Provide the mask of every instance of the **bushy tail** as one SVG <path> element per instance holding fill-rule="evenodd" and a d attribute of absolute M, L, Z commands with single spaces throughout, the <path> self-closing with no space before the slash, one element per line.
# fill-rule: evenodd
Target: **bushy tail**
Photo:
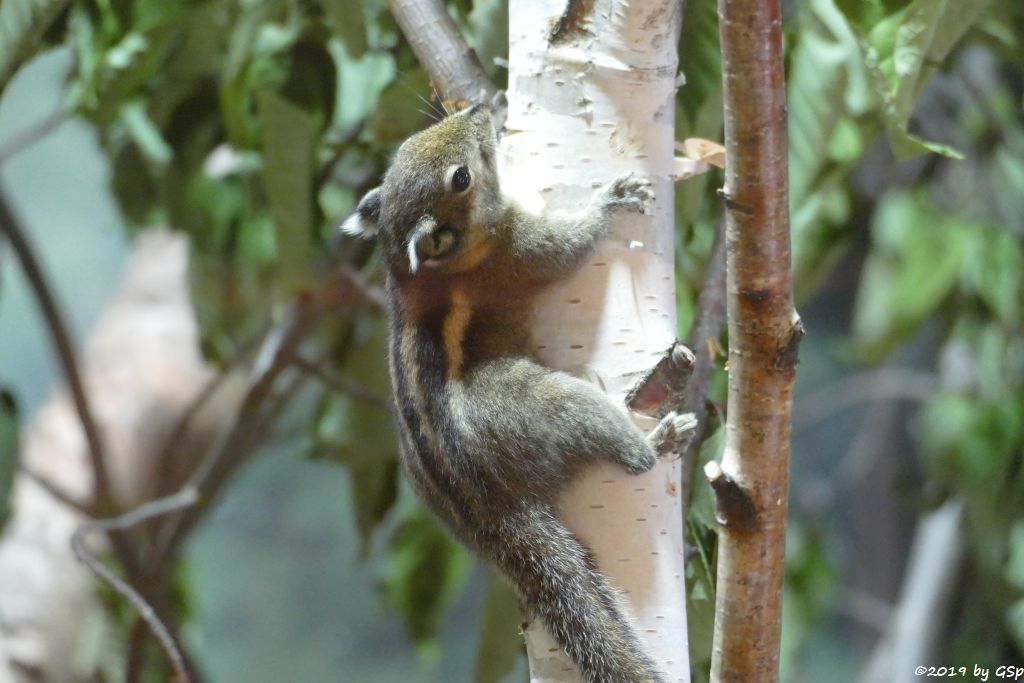
<path fill-rule="evenodd" d="M 518 511 L 504 518 L 498 542 L 486 545 L 491 549 L 492 561 L 509 577 L 526 606 L 544 622 L 554 637 L 581 671 L 588 683 L 662 683 L 665 679 L 654 662 L 645 652 L 642 644 L 620 608 L 616 594 L 596 568 L 591 552 L 567 529 L 550 508 L 536 506 Z"/>

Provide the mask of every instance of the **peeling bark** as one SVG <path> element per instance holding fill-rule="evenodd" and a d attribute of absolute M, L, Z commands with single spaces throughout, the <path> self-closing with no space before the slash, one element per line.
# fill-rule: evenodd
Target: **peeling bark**
<path fill-rule="evenodd" d="M 577 212 L 587 205 L 596 188 L 629 170 L 652 181 L 657 200 L 647 216 L 622 216 L 591 261 L 572 278 L 550 291 L 539 309 L 533 330 L 545 363 L 595 380 L 618 405 L 639 377 L 656 365 L 677 335 L 673 258 L 673 181 L 674 99 L 681 6 L 672 0 L 641 3 L 545 1 L 510 5 L 509 105 L 503 178 L 519 180 L 523 186 L 514 189 L 523 203 L 547 210 Z M 585 472 L 564 497 L 560 508 L 568 526 L 593 549 L 600 569 L 623 594 L 637 630 L 671 681 L 689 681 L 679 462 L 666 459 L 645 475 L 633 477 L 608 462 Z M 525 629 L 533 683 L 579 682 L 579 673 L 537 621 Z"/>

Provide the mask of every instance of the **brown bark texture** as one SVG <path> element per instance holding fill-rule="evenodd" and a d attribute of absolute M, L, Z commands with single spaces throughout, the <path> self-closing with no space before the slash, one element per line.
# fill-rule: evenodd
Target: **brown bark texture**
<path fill-rule="evenodd" d="M 470 103 L 489 101 L 497 91 L 484 71 L 475 52 L 467 44 L 443 3 L 438 0 L 389 0 L 389 8 L 421 64 L 429 75 L 433 86 L 442 99 L 442 104 L 447 109 L 459 109 Z"/>
<path fill-rule="evenodd" d="M 723 477 L 716 488 L 720 532 L 712 681 L 753 683 L 778 680 L 784 553 L 790 449 L 790 416 L 798 346 L 802 330 L 792 302 L 788 209 L 787 124 L 779 0 L 719 0 L 727 159 L 725 184 L 729 350 L 729 385 L 725 451 L 722 462 Z M 723 497 L 722 484 L 738 489 Z"/>

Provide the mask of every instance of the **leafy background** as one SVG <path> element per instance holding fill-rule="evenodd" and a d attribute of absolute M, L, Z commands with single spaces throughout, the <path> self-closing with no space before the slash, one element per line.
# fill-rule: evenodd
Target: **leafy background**
<path fill-rule="evenodd" d="M 968 553 L 943 634 L 943 664 L 1024 662 L 1024 57 L 1024 7 L 1016 0 L 810 0 L 785 3 L 794 260 L 800 306 L 809 332 L 798 377 L 785 614 L 784 681 L 853 680 L 872 649 L 879 619 L 898 592 L 916 517 L 952 496 L 964 500 Z M 92 2 L 5 0 L 0 5 L 0 83 L 27 61 L 0 101 L 0 144 L 56 111 L 62 117 L 50 136 L 2 163 L 4 185 L 37 241 L 80 338 L 117 280 L 117 268 L 134 234 L 164 224 L 191 236 L 191 285 L 206 357 L 226 370 L 248 363 L 248 350 L 297 293 L 316 284 L 333 264 L 349 263 L 379 278 L 373 247 L 339 239 L 332 227 L 376 180 L 397 143 L 429 122 L 430 86 L 382 3 L 376 0 L 99 0 Z M 397 476 L 395 444 L 385 412 L 312 379 L 289 396 L 267 439 L 190 540 L 180 566 L 178 609 L 185 616 L 186 642 L 211 681 L 523 680 L 514 601 L 423 512 Z M 55 380 L 29 297 L 7 250 L 2 250 L 0 304 L 0 492 L 11 476 L 18 421 L 30 416 Z M 679 50 L 688 85 L 679 91 L 678 137 L 721 138 L 721 91 L 714 1 L 689 0 Z M 361 307 L 310 335 L 309 347 L 327 371 L 380 393 L 387 392 L 380 314 Z M 720 206 L 713 192 L 721 178 L 701 177 L 678 187 L 680 333 L 685 337 Z M 714 544 L 707 493 L 698 487 L 690 517 L 691 652 L 696 681 L 706 677 L 712 612 Z M 499 85 L 506 24 L 503 2 L 449 2 L 451 12 Z M 119 681 L 113 658 L 100 652 L 93 665 Z M 714 457 L 722 439 L 715 432 L 704 445 L 702 458 Z M 725 383 L 718 376 L 711 400 L 722 407 Z M 123 618 L 113 609 L 106 628 L 124 629 Z M 159 681 L 161 662 L 154 654 L 149 675 Z"/>

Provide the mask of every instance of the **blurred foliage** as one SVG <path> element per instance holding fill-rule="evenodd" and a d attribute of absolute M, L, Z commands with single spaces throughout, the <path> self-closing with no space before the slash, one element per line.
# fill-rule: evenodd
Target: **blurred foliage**
<path fill-rule="evenodd" d="M 863 362 L 879 362 L 927 327 L 941 338 L 930 361 L 943 386 L 920 416 L 920 446 L 931 489 L 966 500 L 973 557 L 972 601 L 953 629 L 954 656 L 1024 653 L 1024 129 L 1022 115 L 1024 10 L 1018 0 L 812 0 L 792 4 L 785 26 L 789 107 L 793 259 L 799 298 L 806 301 L 855 245 L 865 249 L 849 348 Z M 431 87 L 381 0 L 107 0 L 85 1 L 5 0 L 0 7 L 0 72 L 45 42 L 69 45 L 76 59 L 65 90 L 67 107 L 94 125 L 112 169 L 112 189 L 133 231 L 167 223 L 191 236 L 190 284 L 206 356 L 225 367 L 244 355 L 291 300 L 337 263 L 348 263 L 379 282 L 378 262 L 369 245 L 336 239 L 333 226 L 376 181 L 395 145 L 430 121 Z M 388 412 L 322 382 L 301 432 L 312 452 L 347 469 L 363 555 L 384 557 L 380 594 L 405 620 L 409 636 L 428 659 L 437 649 L 437 624 L 465 586 L 471 560 L 399 484 L 396 444 Z M 678 137 L 722 138 L 720 63 L 715 0 L 688 0 L 679 57 L 688 84 L 678 92 Z M 375 309 L 356 307 L 316 332 L 301 351 L 322 377 L 335 377 L 386 397 L 385 325 Z M 795 523 L 790 531 L 785 658 L 788 667 L 840 588 L 821 527 Z M 687 526 L 692 554 L 688 566 L 690 646 L 696 681 L 706 678 L 714 600 L 714 536 L 711 500 L 698 485 Z M 720 179 L 708 174 L 678 187 L 680 319 L 686 333 L 720 207 L 714 193 Z M 501 0 L 453 0 L 448 7 L 499 86 L 506 77 L 493 60 L 507 55 L 507 7 Z M 516 622 L 514 598 L 491 582 L 475 680 L 493 682 L 512 669 L 519 646 L 509 635 Z M 4 451 L 10 420 L 5 402 L 0 418 L 0 505 L 5 499 Z M 721 450 L 722 429 L 705 441 L 698 466 Z M 987 614 L 999 625 L 997 639 L 976 637 Z M 726 385 L 720 368 L 710 398 L 721 406 Z"/>
<path fill-rule="evenodd" d="M 32 56 L 43 41 L 48 27 L 67 4 L 69 0 L 5 0 L 0 6 L 0 93 L 2 93 L 8 81 L 22 63 Z"/>
<path fill-rule="evenodd" d="M 0 389 L 0 530 L 1 532 L 9 515 L 9 499 L 14 476 L 17 467 L 18 439 L 19 426 L 17 405 L 12 395 L 4 389 Z"/>

